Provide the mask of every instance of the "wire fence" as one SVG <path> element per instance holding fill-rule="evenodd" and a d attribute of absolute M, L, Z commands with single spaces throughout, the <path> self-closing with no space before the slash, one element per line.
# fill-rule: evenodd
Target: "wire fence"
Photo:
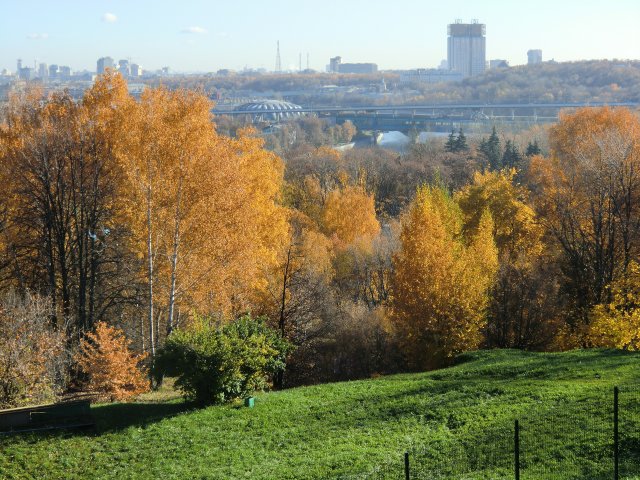
<path fill-rule="evenodd" d="M 640 480 L 640 386 L 622 386 L 613 390 L 592 387 L 577 395 L 573 392 L 571 397 L 547 398 L 525 405 L 519 418 L 493 422 L 490 426 L 474 431 L 453 428 L 450 436 L 437 436 L 437 440 L 427 441 L 420 448 L 413 448 L 393 461 L 377 467 L 372 471 L 357 478 L 363 479 L 432 480 L 534 480 Z"/>

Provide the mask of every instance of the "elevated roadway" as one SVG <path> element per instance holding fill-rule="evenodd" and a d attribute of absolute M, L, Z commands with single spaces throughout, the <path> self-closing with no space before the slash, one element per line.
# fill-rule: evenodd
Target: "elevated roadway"
<path fill-rule="evenodd" d="M 640 103 L 630 102 L 612 103 L 592 102 L 584 103 L 519 103 L 493 104 L 483 103 L 411 105 L 392 106 L 388 105 L 356 105 L 313 107 L 302 107 L 294 112 L 304 114 L 313 114 L 340 123 L 350 121 L 360 130 L 376 130 L 387 131 L 394 130 L 407 132 L 413 129 L 426 129 L 446 130 L 472 124 L 509 123 L 531 124 L 556 122 L 561 110 L 609 106 L 614 108 L 619 107 L 636 108 L 640 107 Z M 217 108 L 212 112 L 217 115 L 248 116 L 254 123 L 265 122 L 273 123 L 273 119 L 267 120 L 271 114 L 279 115 L 284 113 L 280 110 L 236 110 Z"/>

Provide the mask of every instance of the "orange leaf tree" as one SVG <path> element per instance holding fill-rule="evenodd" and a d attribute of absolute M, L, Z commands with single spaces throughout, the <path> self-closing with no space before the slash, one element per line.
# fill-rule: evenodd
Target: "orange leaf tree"
<path fill-rule="evenodd" d="M 562 290 L 566 295 L 565 301 L 568 305 L 566 320 L 570 331 L 574 332 L 579 344 L 587 345 L 580 332 L 586 331 L 591 320 L 592 309 L 595 305 L 612 303 L 613 297 L 609 286 L 618 282 L 629 274 L 629 266 L 640 254 L 640 119 L 629 110 L 605 108 L 591 109 L 586 108 L 571 114 L 562 115 L 559 123 L 552 128 L 550 134 L 551 158 L 533 157 L 530 170 L 536 207 L 550 237 L 554 240 L 562 273 Z"/>
<path fill-rule="evenodd" d="M 135 355 L 129 349 L 129 342 L 122 331 L 103 322 L 98 322 L 94 333 L 87 333 L 85 338 L 81 341 L 80 350 L 75 358 L 80 369 L 88 375 L 87 389 L 109 397 L 111 401 L 118 400 L 125 400 L 148 390 L 149 382 L 143 371 L 138 366 L 139 362 L 147 355 Z"/>
<path fill-rule="evenodd" d="M 179 323 L 178 311 L 197 310 L 229 315 L 250 309 L 257 292 L 266 288 L 265 270 L 276 261 L 276 245 L 287 230 L 285 210 L 278 205 L 284 167 L 278 157 L 262 148 L 264 144 L 250 133 L 242 131 L 233 139 L 217 134 L 211 115 L 212 104 L 205 95 L 183 90 L 171 91 L 159 88 L 145 91 L 137 107 L 131 132 L 123 137 L 119 152 L 124 172 L 124 196 L 135 245 L 144 258 L 148 291 L 147 319 L 152 356 L 160 334 L 168 335 Z M 166 318 L 164 332 L 156 331 L 159 318 Z"/>

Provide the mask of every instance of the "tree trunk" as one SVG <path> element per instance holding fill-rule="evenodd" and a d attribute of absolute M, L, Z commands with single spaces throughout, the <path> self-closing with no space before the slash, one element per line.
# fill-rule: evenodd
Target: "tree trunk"
<path fill-rule="evenodd" d="M 181 212 L 180 208 L 182 188 L 182 177 L 180 177 L 176 197 L 174 224 L 174 232 L 171 259 L 170 262 L 171 266 L 170 287 L 168 308 L 167 335 L 168 335 L 172 332 L 174 325 L 174 316 L 176 293 L 177 267 L 178 252 L 180 241 L 180 234 Z"/>
<path fill-rule="evenodd" d="M 153 254 L 152 231 L 151 206 L 152 191 L 150 183 L 147 189 L 147 250 L 148 262 L 147 266 L 148 284 L 148 312 L 149 334 L 150 339 L 149 343 L 152 361 L 155 357 L 156 350 L 155 350 L 154 327 L 154 299 L 153 295 L 154 273 Z"/>

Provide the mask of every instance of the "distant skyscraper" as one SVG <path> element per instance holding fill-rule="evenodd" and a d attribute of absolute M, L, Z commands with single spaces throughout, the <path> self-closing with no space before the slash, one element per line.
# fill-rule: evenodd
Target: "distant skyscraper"
<path fill-rule="evenodd" d="M 58 76 L 58 65 L 53 64 L 49 66 L 49 78 L 57 78 Z"/>
<path fill-rule="evenodd" d="M 40 63 L 39 66 L 38 72 L 38 76 L 43 80 L 48 78 L 48 72 L 49 74 L 48 68 L 46 63 Z"/>
<path fill-rule="evenodd" d="M 60 66 L 58 72 L 58 77 L 62 79 L 69 79 L 71 75 L 71 68 L 68 66 Z"/>
<path fill-rule="evenodd" d="M 456 23 L 448 25 L 448 51 L 447 60 L 450 69 L 462 73 L 463 77 L 475 76 L 484 73 L 486 66 L 486 26 L 474 20 L 469 24 L 464 24 L 457 20 Z"/>
<path fill-rule="evenodd" d="M 121 59 L 118 63 L 118 70 L 122 75 L 126 77 L 130 75 L 130 68 L 129 61 L 125 59 Z"/>
<path fill-rule="evenodd" d="M 17 59 L 17 68 L 16 73 L 19 74 L 22 68 L 22 59 Z"/>
<path fill-rule="evenodd" d="M 330 72 L 334 73 L 338 73 L 340 68 L 341 63 L 341 59 L 342 60 L 340 56 L 335 56 L 337 57 L 330 58 L 329 71 Z"/>
<path fill-rule="evenodd" d="M 97 65 L 97 70 L 96 70 L 98 74 L 102 74 L 104 73 L 106 69 L 113 69 L 114 67 L 114 60 L 110 57 L 103 57 L 99 59 L 98 58 Z"/>
<path fill-rule="evenodd" d="M 138 64 L 132 63 L 130 66 L 130 75 L 133 77 L 138 77 L 142 75 L 142 69 Z"/>
<path fill-rule="evenodd" d="M 531 65 L 542 63 L 542 50 L 538 49 L 533 49 L 535 50 L 530 50 L 527 52 L 528 60 L 528 64 Z"/>
<path fill-rule="evenodd" d="M 23 80 L 33 80 L 35 77 L 35 73 L 36 73 L 34 69 L 29 67 L 21 67 L 18 73 L 19 78 Z"/>

